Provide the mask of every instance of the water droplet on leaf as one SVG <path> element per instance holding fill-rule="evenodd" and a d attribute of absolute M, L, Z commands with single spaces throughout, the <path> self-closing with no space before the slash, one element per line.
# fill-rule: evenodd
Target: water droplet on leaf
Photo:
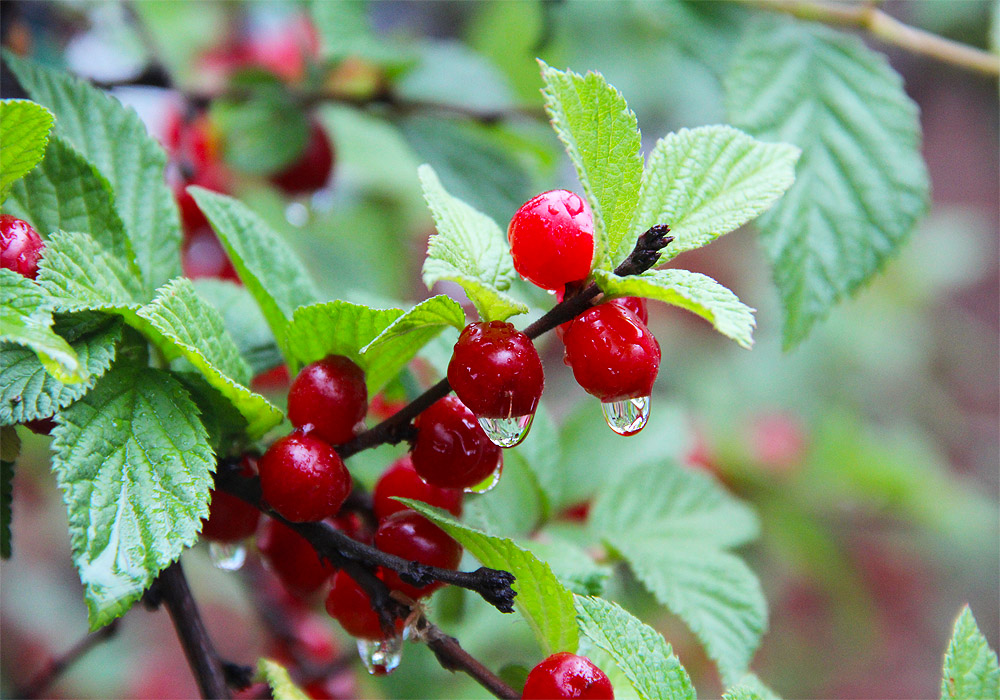
<path fill-rule="evenodd" d="M 633 435 L 641 431 L 648 421 L 650 410 L 650 396 L 601 403 L 606 422 L 612 430 L 620 435 L 627 436 Z"/>

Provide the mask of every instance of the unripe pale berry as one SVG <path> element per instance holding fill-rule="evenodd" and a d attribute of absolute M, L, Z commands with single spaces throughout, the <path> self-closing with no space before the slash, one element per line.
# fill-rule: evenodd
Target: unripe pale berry
<path fill-rule="evenodd" d="M 441 529 L 413 510 L 396 512 L 381 522 L 375 534 L 374 542 L 376 547 L 382 551 L 405 559 L 440 568 L 456 569 L 462 557 L 462 548 L 457 542 Z M 397 590 L 414 599 L 427 596 L 444 585 L 440 582 L 435 582 L 422 588 L 418 588 L 403 582 L 395 571 L 387 570 L 383 573 L 385 582 L 392 589 Z"/>
<path fill-rule="evenodd" d="M 413 465 L 419 475 L 430 484 L 445 488 L 467 488 L 477 485 L 493 473 L 501 465 L 501 449 L 492 442 L 480 426 L 474 414 L 456 396 L 446 396 L 436 402 L 418 416 L 415 422 L 418 432 L 411 455 Z"/>
<path fill-rule="evenodd" d="M 607 676 L 587 658 L 566 652 L 559 652 L 548 657 L 540 663 L 529 673 L 522 695 L 522 700 L 552 700 L 566 698 L 580 698 L 594 700 L 614 700 L 614 695 L 612 686 Z"/>
<path fill-rule="evenodd" d="M 515 268 L 522 277 L 544 289 L 561 290 L 566 283 L 583 279 L 589 274 L 595 252 L 593 218 L 589 207 L 583 198 L 568 190 L 553 190 L 538 195 L 522 205 L 511 220 L 508 229 L 508 238 Z"/>
<path fill-rule="evenodd" d="M 504 418 L 533 414 L 538 404 L 544 384 L 542 364 L 531 340 L 511 324 L 499 321 L 472 323 L 462 331 L 456 344 L 447 372 L 448 379 L 457 396 L 477 417 Z"/>
<path fill-rule="evenodd" d="M 399 459 L 384 472 L 372 491 L 373 509 L 377 519 L 381 521 L 397 512 L 411 509 L 392 498 L 402 497 L 421 501 L 433 506 L 447 510 L 457 517 L 461 517 L 464 494 L 460 489 L 441 488 L 427 483 L 419 476 L 413 466 L 409 454 Z"/>
<path fill-rule="evenodd" d="M 44 245 L 38 233 L 27 222 L 10 215 L 0 215 L 0 266 L 13 271 L 30 279 L 36 279 L 38 272 L 38 263 L 44 250 Z"/>
<path fill-rule="evenodd" d="M 263 497 L 275 510 L 288 520 L 295 522 L 317 521 L 336 515 L 349 493 L 351 486 L 351 478 L 341 459 L 331 446 L 318 438 L 297 431 L 274 442 L 259 460 L 260 481 Z"/>
<path fill-rule="evenodd" d="M 288 396 L 288 416 L 293 425 L 301 429 L 311 424 L 311 432 L 334 446 L 351 440 L 367 414 L 368 398 L 364 371 L 346 356 L 332 355 L 308 365 L 300 371 L 291 386 Z"/>
<path fill-rule="evenodd" d="M 593 307 L 573 320 L 563 336 L 566 349 L 565 362 L 572 367 L 574 376 L 581 387 L 604 402 L 649 396 L 658 371 L 661 355 L 658 342 L 638 317 L 622 304 L 606 304 Z"/>

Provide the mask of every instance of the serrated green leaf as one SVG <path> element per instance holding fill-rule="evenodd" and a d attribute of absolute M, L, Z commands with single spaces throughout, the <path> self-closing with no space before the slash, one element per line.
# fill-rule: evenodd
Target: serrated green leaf
<path fill-rule="evenodd" d="M 224 137 L 224 159 L 233 168 L 252 175 L 270 175 L 290 165 L 303 154 L 310 136 L 310 124 L 303 110 L 284 86 L 280 84 L 250 86 L 251 97 L 242 101 L 218 100 L 212 103 L 211 115 Z"/>
<path fill-rule="evenodd" d="M 766 627 L 766 604 L 755 576 L 742 562 L 722 548 L 739 545 L 756 536 L 759 526 L 752 510 L 728 494 L 707 475 L 686 470 L 670 462 L 627 469 L 616 482 L 598 495 L 591 510 L 590 528 L 626 560 L 642 583 L 693 630 L 720 668 L 723 678 L 730 682 L 743 675 Z"/>
<path fill-rule="evenodd" d="M 198 187 L 193 187 L 188 190 L 207 216 L 229 256 L 242 281 L 258 303 L 279 345 L 284 342 L 286 326 L 296 308 L 317 301 L 319 294 L 313 282 L 308 276 L 303 264 L 290 249 L 287 243 L 256 214 L 236 199 Z M 293 359 L 290 349 L 286 346 L 281 348 L 287 360 Z"/>
<path fill-rule="evenodd" d="M 627 560 L 636 576 L 658 601 L 679 616 L 704 644 L 709 656 L 718 663 L 723 679 L 730 684 L 744 674 L 767 626 L 767 607 L 758 579 L 738 557 L 717 549 L 706 547 L 702 541 L 690 542 L 682 537 L 673 538 L 666 536 L 653 540 L 620 535 L 608 538 L 609 543 Z"/>
<path fill-rule="evenodd" d="M 121 336 L 122 322 L 116 318 L 110 318 L 98 313 L 80 313 L 55 317 L 53 330 L 67 341 L 87 373 L 87 380 L 66 385 L 50 375 L 33 352 L 26 348 L 6 344 L 0 347 L 0 425 L 9 425 L 50 417 L 57 411 L 83 396 L 109 368 L 116 355 L 116 345 Z"/>
<path fill-rule="evenodd" d="M 504 320 L 513 315 L 528 312 L 528 307 L 504 293 L 510 286 L 515 274 L 512 259 L 502 231 L 492 219 L 451 195 L 445 190 L 433 168 L 425 164 L 418 171 L 425 198 L 434 218 L 437 232 L 430 238 L 427 257 L 423 266 L 423 280 L 429 289 L 438 281 L 447 280 L 455 282 L 462 286 L 484 321 Z"/>
<path fill-rule="evenodd" d="M 109 183 L 90 163 L 65 141 L 54 135 L 50 140 L 42 163 L 12 188 L 11 197 L 6 206 L 11 212 L 32 223 L 38 231 L 47 234 L 60 230 L 86 232 L 131 272 L 138 280 L 142 274 L 134 261 L 135 255 L 124 229 L 124 225 L 114 207 L 114 196 Z"/>
<path fill-rule="evenodd" d="M 258 673 L 268 685 L 274 700 L 309 700 L 309 696 L 292 681 L 286 668 L 271 659 L 260 658 L 258 662 Z"/>
<path fill-rule="evenodd" d="M 796 183 L 773 209 L 759 219 L 758 226 L 784 309 L 784 344 L 787 349 L 804 339 L 815 322 L 826 316 L 834 304 L 856 291 L 896 253 L 928 206 L 928 176 L 920 151 L 921 135 L 917 107 L 904 92 L 901 78 L 881 55 L 869 50 L 858 38 L 816 25 L 794 22 L 762 22 L 749 29 L 737 50 L 726 79 L 727 108 L 735 125 L 762 139 L 789 142 L 802 148 Z"/>
<path fill-rule="evenodd" d="M 589 596 L 598 596 L 603 593 L 611 573 L 610 567 L 597 563 L 580 547 L 562 538 L 553 539 L 519 539 L 521 546 L 549 565 L 556 577 L 574 594 Z"/>
<path fill-rule="evenodd" d="M 616 604 L 599 598 L 574 596 L 577 614 L 581 632 L 612 657 L 642 700 L 695 700 L 696 696 L 689 676 L 661 634 L 636 618 Z"/>
<path fill-rule="evenodd" d="M 634 240 L 629 239 L 643 175 L 643 162 L 637 120 L 620 93 L 606 82 L 601 74 L 591 72 L 581 76 L 571 71 L 559 71 L 540 61 L 544 86 L 545 108 L 555 130 L 576 168 L 580 182 L 593 213 L 595 234 L 595 268 L 611 269 L 631 250 Z"/>
<path fill-rule="evenodd" d="M 162 349 L 167 360 L 183 357 L 203 375 L 208 383 L 230 401 L 247 421 L 247 433 L 251 439 L 259 438 L 268 430 L 282 421 L 282 413 L 263 397 L 245 388 L 251 378 L 251 372 L 228 332 L 218 311 L 198 296 L 190 280 L 180 277 L 161 288 L 153 302 L 138 310 L 137 315 L 147 321 L 164 339 L 156 343 Z"/>
<path fill-rule="evenodd" d="M 192 281 L 196 292 L 220 313 L 225 327 L 233 339 L 241 355 L 248 363 L 254 376 L 282 364 L 283 358 L 275 340 L 259 307 L 251 294 L 243 285 L 227 280 L 211 278 L 200 278 Z"/>
<path fill-rule="evenodd" d="M 55 134 L 69 142 L 81 154 L 108 180 L 114 193 L 114 203 L 135 252 L 135 259 L 143 275 L 147 294 L 169 279 L 181 274 L 180 255 L 181 232 L 178 210 L 164 176 L 166 156 L 159 144 L 149 135 L 137 114 L 109 95 L 66 73 L 37 65 L 4 51 L 3 56 L 20 83 L 32 98 L 52 111 L 56 117 Z"/>
<path fill-rule="evenodd" d="M 996 652 L 990 649 L 988 642 L 979 629 L 970 607 L 965 605 L 955 623 L 953 633 L 945 653 L 941 687 L 941 698 L 949 700 L 991 700 L 1000 697 L 1000 668 Z"/>
<path fill-rule="evenodd" d="M 126 263 L 106 250 L 92 237 L 86 233 L 58 231 L 50 237 L 43 257 L 39 265 L 38 283 L 48 292 L 54 303 L 56 310 L 65 311 L 96 310 L 119 310 L 124 313 L 139 308 L 140 300 L 146 295 L 141 282 L 134 277 Z"/>
<path fill-rule="evenodd" d="M 0 431 L 0 437 L 4 444 L 4 454 L 0 461 L 0 558 L 5 559 L 10 558 L 12 552 L 11 533 L 14 466 L 14 458 L 20 445 L 19 439 L 14 429 L 9 426 L 4 426 Z"/>
<path fill-rule="evenodd" d="M 514 603 L 533 631 L 544 654 L 577 649 L 578 632 L 574 609 L 573 594 L 560 583 L 548 565 L 518 546 L 511 540 L 492 536 L 459 523 L 450 514 L 421 502 L 408 499 L 397 499 L 431 520 L 455 539 L 485 566 L 508 571 L 516 577 L 513 588 L 517 593 Z"/>
<path fill-rule="evenodd" d="M 0 141 L 3 145 L 0 155 L 0 203 L 6 198 L 12 184 L 33 169 L 43 157 L 54 117 L 51 112 L 39 105 L 26 100 L 2 100 L 0 104 Z"/>
<path fill-rule="evenodd" d="M 727 690 L 722 696 L 722 700 L 780 700 L 780 697 L 772 690 L 761 682 L 759 678 L 753 673 L 748 673 L 742 677 L 739 681 Z"/>
<path fill-rule="evenodd" d="M 675 240 L 664 251 L 664 259 L 670 259 L 685 251 L 703 246 L 720 236 L 736 229 L 768 209 L 794 182 L 799 149 L 787 144 L 761 142 L 736 129 L 726 126 L 709 126 L 693 129 L 683 129 L 659 140 L 650 155 L 630 240 L 623 242 L 633 244 L 639 235 L 655 224 L 668 224 Z M 614 262 L 619 263 L 630 252 L 630 246 L 623 246 Z"/>
<path fill-rule="evenodd" d="M 458 302 L 444 295 L 437 295 L 421 302 L 397 318 L 374 339 L 361 349 L 362 354 L 367 353 L 387 342 L 431 328 L 442 329 L 449 326 L 462 330 L 466 325 L 465 313 Z"/>
<path fill-rule="evenodd" d="M 47 372 L 60 381 L 66 383 L 80 382 L 86 379 L 86 369 L 81 363 L 75 352 L 66 341 L 52 330 L 52 301 L 43 288 L 14 271 L 2 268 L 0 272 L 0 342 L 12 343 L 29 348 L 35 353 Z"/>
<path fill-rule="evenodd" d="M 146 367 L 118 366 L 103 376 L 91 392 L 59 414 L 53 445 L 53 468 L 67 505 L 73 557 L 84 586 L 91 628 L 98 628 L 124 613 L 163 568 L 178 558 L 182 550 L 196 542 L 201 519 L 208 514 L 209 491 L 215 460 L 194 404 L 179 383 L 166 372 Z"/>
<path fill-rule="evenodd" d="M 295 312 L 286 332 L 286 344 L 290 349 L 292 370 L 332 354 L 347 356 L 364 369 L 369 393 L 374 395 L 407 364 L 425 344 L 456 319 L 454 302 L 444 297 L 433 297 L 406 313 L 400 309 L 378 309 L 342 301 L 335 301 L 302 307 Z M 398 321 L 398 333 L 375 342 Z"/>
<path fill-rule="evenodd" d="M 637 296 L 660 300 L 689 310 L 707 320 L 722 334 L 736 341 L 741 346 L 748 349 L 753 345 L 752 333 L 755 326 L 754 309 L 743 304 L 733 292 L 710 277 L 702 274 L 680 269 L 649 270 L 637 276 L 619 277 L 607 271 L 595 271 L 595 280 L 604 292 L 613 296 Z"/>

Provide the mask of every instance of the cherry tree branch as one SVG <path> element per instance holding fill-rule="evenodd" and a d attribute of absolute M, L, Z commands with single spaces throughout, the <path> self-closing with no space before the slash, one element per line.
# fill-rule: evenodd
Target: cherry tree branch
<path fill-rule="evenodd" d="M 906 24 L 889 15 L 870 2 L 846 3 L 809 2 L 802 0 L 736 0 L 761 9 L 787 14 L 800 19 L 815 21 L 830 25 L 860 29 L 888 44 L 894 45 L 916 54 L 930 57 L 945 63 L 993 77 L 1000 75 L 1000 56 L 979 49 Z"/>
<path fill-rule="evenodd" d="M 16 691 L 13 697 L 24 698 L 36 698 L 43 697 L 48 690 L 68 668 L 99 644 L 113 637 L 117 633 L 119 625 L 119 619 L 115 619 L 105 627 L 85 635 L 60 656 L 54 658 L 26 685 Z"/>

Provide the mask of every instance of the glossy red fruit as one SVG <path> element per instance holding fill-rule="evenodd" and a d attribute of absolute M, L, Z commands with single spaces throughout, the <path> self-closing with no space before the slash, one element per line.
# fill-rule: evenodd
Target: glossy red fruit
<path fill-rule="evenodd" d="M 543 289 L 560 290 L 567 283 L 583 279 L 589 274 L 595 252 L 593 218 L 589 207 L 583 198 L 568 190 L 553 190 L 538 195 L 521 206 L 512 219 L 508 228 L 508 238 L 515 268 L 520 275 Z"/>
<path fill-rule="evenodd" d="M 317 521 L 336 515 L 349 493 L 351 486 L 351 477 L 339 456 L 329 444 L 315 437 L 297 431 L 274 442 L 260 459 L 258 464 L 263 498 L 282 516 L 293 522 Z"/>
<path fill-rule="evenodd" d="M 326 600 L 326 609 L 330 616 L 339 622 L 346 632 L 359 639 L 380 640 L 385 637 L 377 614 L 372 607 L 370 597 L 352 577 L 343 570 L 339 570 L 333 578 L 331 589 Z M 403 620 L 396 620 L 396 632 L 402 632 Z M 378 575 L 382 578 L 381 570 Z"/>
<path fill-rule="evenodd" d="M 368 398 L 364 371 L 348 358 L 338 355 L 332 355 L 312 363 L 301 370 L 293 382 L 288 395 L 288 416 L 293 425 L 302 429 L 311 424 L 311 431 L 317 436 L 334 445 L 346 442 L 353 438 L 358 428 L 363 426 L 363 421 L 367 412 Z"/>
<path fill-rule="evenodd" d="M 258 509 L 239 498 L 223 491 L 212 490 L 209 515 L 203 522 L 201 536 L 206 539 L 221 542 L 237 542 L 250 536 L 256 531 L 260 514 Z"/>
<path fill-rule="evenodd" d="M 624 306 L 616 304 L 601 304 L 590 309 L 574 319 L 564 335 L 565 362 L 572 367 L 574 376 L 581 387 L 604 402 L 649 396 L 658 371 L 661 355 L 658 342 L 638 317 Z"/>
<path fill-rule="evenodd" d="M 448 380 L 459 399 L 478 417 L 493 418 L 508 418 L 533 414 L 538 404 L 544 385 L 543 367 L 531 340 L 511 324 L 499 321 L 471 323 L 462 331 L 456 344 L 447 371 Z"/>
<path fill-rule="evenodd" d="M 299 597 L 305 597 L 315 592 L 335 573 L 336 569 L 326 560 L 321 560 L 310 543 L 292 529 L 277 520 L 266 518 L 257 537 L 257 544 L 265 563 L 277 576 L 288 591 Z"/>
<path fill-rule="evenodd" d="M 282 171 L 270 176 L 270 180 L 287 194 L 292 195 L 306 194 L 322 188 L 330 178 L 335 158 L 333 146 L 325 130 L 319 122 L 313 121 L 310 126 L 309 140 L 300 158 Z"/>
<path fill-rule="evenodd" d="M 416 418 L 415 422 L 418 432 L 411 455 L 413 466 L 422 479 L 430 484 L 441 487 L 462 489 L 477 485 L 493 473 L 501 465 L 501 449 L 490 440 L 478 423 L 474 414 L 456 396 L 446 396 L 433 404 Z"/>
<path fill-rule="evenodd" d="M 461 517 L 464 492 L 458 489 L 441 488 L 427 483 L 416 473 L 409 455 L 405 455 L 392 464 L 382 475 L 376 484 L 372 493 L 374 514 L 380 522 L 396 512 L 412 510 L 392 497 L 401 497 L 417 500 L 448 511 L 457 517 Z"/>
<path fill-rule="evenodd" d="M 641 297 L 618 297 L 605 303 L 609 303 L 621 306 L 629 310 L 637 316 L 644 324 L 648 324 L 648 309 L 646 299 Z"/>
<path fill-rule="evenodd" d="M 13 271 L 30 279 L 36 279 L 38 272 L 38 263 L 44 250 L 44 245 L 39 235 L 29 223 L 10 215 L 0 215 L 0 266 Z"/>
<path fill-rule="evenodd" d="M 211 228 L 203 227 L 190 235 L 184 243 L 182 255 L 182 267 L 185 275 L 191 279 L 204 278 L 213 278 L 226 279 L 236 282 L 240 281 L 236 271 L 226 252 Z"/>
<path fill-rule="evenodd" d="M 566 652 L 560 652 L 547 657 L 529 673 L 522 695 L 522 700 L 550 700 L 566 698 L 584 698 L 592 700 L 613 700 L 614 695 L 612 686 L 607 676 L 587 658 Z"/>
<path fill-rule="evenodd" d="M 375 534 L 374 545 L 382 551 L 409 560 L 441 568 L 450 569 L 457 568 L 462 556 L 462 547 L 445 532 L 425 518 L 411 509 L 393 514 L 381 522 Z M 390 588 L 397 590 L 414 599 L 427 596 L 443 586 L 443 583 L 436 582 L 422 588 L 418 588 L 403 582 L 395 571 L 385 570 L 383 579 Z"/>

